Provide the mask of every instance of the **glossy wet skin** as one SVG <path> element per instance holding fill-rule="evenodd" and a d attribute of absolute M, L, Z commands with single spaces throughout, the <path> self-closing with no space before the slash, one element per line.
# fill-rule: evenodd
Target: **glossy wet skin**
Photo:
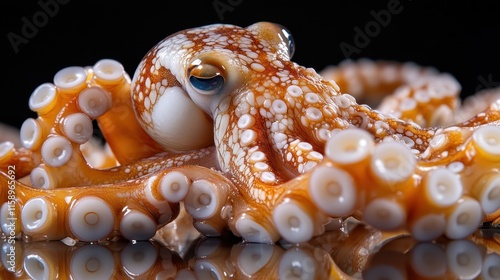
<path fill-rule="evenodd" d="M 386 99 L 392 102 L 382 112 L 361 104 L 334 81 L 291 61 L 294 44 L 289 32 L 281 26 L 266 21 L 244 27 L 216 24 L 181 31 L 164 39 L 147 53 L 131 80 L 117 61 L 100 61 L 88 70 L 79 67 L 67 68 L 56 74 L 55 84 L 35 91 L 32 97 L 39 119 L 27 119 L 23 126 L 25 149 L 18 150 L 8 145 L 0 156 L 2 166 L 28 161 L 29 184 L 25 177 L 19 184 L 19 210 L 25 214 L 22 231 L 37 239 L 59 239 L 67 236 L 84 241 L 104 240 L 118 234 L 128 239 L 146 239 L 175 218 L 182 201 L 196 229 L 209 236 L 220 235 L 227 229 L 249 242 L 272 243 L 282 238 L 293 243 L 305 242 L 325 231 L 325 225 L 335 219 L 352 215 L 375 228 L 389 231 L 407 228 L 419 240 L 431 240 L 442 235 L 455 239 L 467 236 L 484 220 L 496 220 L 500 201 L 498 196 L 500 141 L 500 102 L 495 99 L 488 108 L 468 121 L 452 125 L 441 123 L 444 112 L 455 110 L 458 89 L 454 80 L 449 77 L 423 73 L 418 66 L 389 66 L 375 63 L 366 73 L 384 73 L 372 81 L 388 88 L 404 88 Z M 91 137 L 82 130 L 93 118 L 98 121 L 112 153 L 106 154 L 98 149 L 88 153 L 110 157 L 111 166 L 88 165 L 88 157 L 81 148 Z M 419 105 L 425 109 L 418 119 L 412 119 Z M 423 127 L 414 122 L 430 121 L 437 126 Z M 3 220 L 9 212 L 5 201 L 0 216 Z M 38 211 L 43 214 L 40 219 L 29 219 Z M 96 219 L 106 225 L 96 230 Z M 344 85 L 350 85 L 341 77 L 336 79 Z M 53 228 L 54 222 L 65 226 Z M 353 80 L 358 84 L 367 80 Z"/>
<path fill-rule="evenodd" d="M 321 112 L 313 108 L 314 103 L 320 103 L 322 99 L 335 94 L 326 82 L 320 81 L 319 77 L 290 61 L 294 51 L 294 42 L 289 31 L 282 26 L 270 23 L 260 23 L 244 28 L 232 26 L 218 25 L 196 29 L 171 36 L 154 48 L 146 58 L 146 65 L 140 69 L 149 69 L 153 62 L 148 62 L 151 57 L 158 58 L 157 64 L 161 65 L 156 71 L 167 72 L 167 80 L 175 78 L 184 91 L 199 108 L 215 119 L 215 140 L 219 150 L 219 161 L 223 170 L 229 171 L 232 160 L 227 156 L 232 154 L 238 157 L 251 157 L 247 151 L 251 149 L 264 149 L 266 153 L 271 153 L 285 161 L 290 161 L 291 154 L 284 153 L 281 149 L 271 148 L 277 145 L 283 147 L 282 141 L 291 142 L 297 139 L 283 139 L 288 134 L 292 134 L 292 130 L 299 129 L 300 138 L 309 137 L 309 129 L 300 118 L 303 114 L 315 120 L 317 129 L 322 131 L 322 140 L 315 136 L 311 143 L 317 148 L 324 144 L 326 131 L 321 126 L 330 126 L 319 120 Z M 321 97 L 311 92 L 307 97 L 311 105 L 306 108 L 294 108 L 286 103 L 288 98 L 294 99 L 298 81 L 287 77 L 306 77 L 312 80 L 308 83 L 314 86 L 313 90 L 326 96 Z M 288 167 L 280 171 L 283 175 L 278 175 L 271 169 L 262 172 L 254 171 L 267 178 L 267 182 L 289 178 L 303 172 L 304 168 L 297 166 L 301 163 L 287 163 Z M 142 82 L 141 89 L 134 92 L 135 108 L 146 131 L 150 125 L 148 112 L 140 101 L 140 96 L 145 95 Z M 243 138 L 243 144 L 224 147 L 223 130 L 239 139 Z M 147 80 L 149 76 L 148 70 L 142 77 L 143 70 L 139 70 L 134 81 Z M 262 131 L 250 129 L 257 122 Z M 239 123 L 239 127 L 229 128 L 228 123 L 234 124 Z M 321 158 L 319 154 L 314 153 L 313 157 Z M 236 111 L 233 117 L 230 110 Z M 298 99 L 291 102 L 303 102 Z M 292 96 L 287 91 L 293 91 Z M 306 147 L 312 144 L 304 143 Z"/>
<path fill-rule="evenodd" d="M 178 118 L 167 122 L 184 124 L 185 119 L 193 118 L 207 126 L 202 111 L 213 119 L 223 98 L 230 96 L 236 97 L 249 91 L 247 85 L 251 85 L 263 75 L 262 70 L 268 67 L 267 63 L 270 53 L 276 53 L 275 58 L 276 64 L 289 59 L 293 51 L 293 42 L 288 31 L 282 27 L 270 23 L 266 23 L 245 29 L 228 25 L 214 25 L 209 27 L 194 29 L 189 32 L 182 32 L 170 36 L 153 48 L 139 67 L 133 79 L 137 86 L 133 88 L 133 97 L 135 110 L 144 128 L 152 134 L 161 134 L 160 129 L 168 130 L 171 128 L 162 128 L 154 129 L 153 119 L 154 107 L 166 106 L 156 110 L 163 112 L 169 112 L 168 106 L 172 104 L 186 104 L 186 110 L 179 110 L 165 118 Z M 197 127 L 189 128 L 184 125 L 183 129 L 179 129 L 174 133 L 182 133 L 188 130 L 205 139 L 212 138 L 208 131 L 202 131 Z M 257 50 L 257 36 L 262 36 L 271 41 L 263 50 Z M 250 37 L 248 31 L 258 28 L 267 30 L 262 34 L 253 31 Z M 181 142 L 191 137 L 180 137 L 166 142 Z M 167 98 L 175 98 L 175 100 L 167 100 Z M 166 89 L 168 94 L 163 94 Z M 191 102 L 197 105 L 195 108 Z M 200 146 L 208 144 L 204 142 Z"/>
<path fill-rule="evenodd" d="M 363 141 L 380 141 L 386 138 L 402 141 L 403 145 L 389 145 L 378 153 L 373 162 L 379 162 L 379 167 L 370 167 L 380 184 L 405 185 L 417 163 L 416 154 L 421 157 L 423 166 L 426 161 L 439 161 L 443 152 L 450 156 L 459 151 L 461 128 L 451 126 L 435 135 L 434 129 L 422 128 L 414 123 L 397 119 L 393 116 L 372 110 L 368 107 L 358 105 L 352 95 L 341 93 L 334 81 L 326 80 L 311 69 L 307 69 L 290 61 L 294 47 L 293 39 L 288 31 L 281 26 L 270 23 L 257 23 L 246 28 L 224 25 L 214 25 L 188 30 L 168 38 L 155 47 L 146 57 L 146 61 L 156 58 L 161 70 L 167 73 L 166 77 L 175 78 L 193 102 L 214 119 L 214 136 L 219 166 L 232 180 L 241 191 L 248 194 L 250 200 L 271 208 L 293 183 L 284 183 L 315 167 L 322 160 L 326 142 L 337 132 L 352 127 L 358 127 L 367 131 L 372 136 L 360 136 Z M 452 78 L 441 77 L 435 81 L 429 76 L 430 82 L 436 89 L 433 95 L 441 94 L 433 106 L 439 107 L 436 120 L 443 109 L 452 110 L 455 104 L 451 97 L 459 91 Z M 385 208 L 398 212 L 404 207 L 388 204 L 386 200 L 372 204 L 374 209 Z M 449 178 L 444 180 L 455 180 L 449 173 L 435 172 Z M 333 152 L 332 156 L 338 161 L 342 153 Z M 403 214 L 396 218 L 400 223 L 407 218 Z M 348 144 L 345 149 L 353 149 L 356 144 Z M 341 161 L 349 162 L 354 159 L 342 157 Z M 422 94 L 414 96 L 419 103 Z M 355 156 L 346 152 L 345 157 Z M 412 154 L 405 146 L 414 150 Z M 371 148 L 362 148 L 369 152 Z"/>

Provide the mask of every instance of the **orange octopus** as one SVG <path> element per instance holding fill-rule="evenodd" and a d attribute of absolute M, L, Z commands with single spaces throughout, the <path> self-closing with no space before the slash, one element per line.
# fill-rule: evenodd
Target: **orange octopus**
<path fill-rule="evenodd" d="M 500 93 L 482 94 L 480 100 L 488 104 L 471 114 L 472 105 L 461 108 L 458 96 L 461 87 L 452 76 L 409 63 L 364 60 L 342 64 L 319 73 L 291 61 L 295 46 L 290 32 L 282 26 L 267 22 L 259 22 L 244 28 L 232 25 L 216 24 L 181 31 L 163 39 L 146 54 L 131 80 L 118 62 L 109 59 L 101 60 L 91 67 L 68 67 L 56 73 L 53 83 L 41 84 L 31 95 L 28 106 L 39 115 L 25 121 L 20 130 L 22 147 L 16 147 L 10 142 L 0 143 L 0 225 L 7 238 L 23 236 L 30 240 L 58 240 L 66 238 L 87 242 L 121 239 L 148 240 L 185 210 L 197 230 L 207 236 L 222 235 L 227 229 L 247 242 L 272 243 L 282 239 L 292 243 L 306 242 L 330 228 L 330 223 L 350 217 L 382 231 L 406 230 L 418 240 L 432 240 L 442 236 L 454 239 L 466 238 L 483 223 L 500 224 Z M 92 136 L 94 120 L 106 141 L 104 147 L 94 143 Z M 359 104 L 361 100 L 379 107 L 375 110 L 368 105 Z"/>

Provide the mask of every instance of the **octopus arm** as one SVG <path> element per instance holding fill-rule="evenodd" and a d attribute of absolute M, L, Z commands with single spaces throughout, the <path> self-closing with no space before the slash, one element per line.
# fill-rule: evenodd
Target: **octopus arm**
<path fill-rule="evenodd" d="M 135 179 L 112 184 L 101 184 L 97 186 L 88 186 L 56 189 L 50 190 L 33 188 L 20 182 L 16 182 L 15 191 L 15 200 L 8 199 L 9 193 L 3 188 L 0 194 L 3 201 L 15 201 L 15 205 L 6 202 L 1 206 L 0 213 L 1 227 L 4 232 L 16 231 L 16 235 L 22 231 L 30 240 L 59 240 L 67 237 L 81 241 L 92 241 L 107 240 L 124 237 L 130 240 L 146 240 L 153 237 L 158 229 L 174 220 L 179 213 L 180 201 L 184 201 L 186 209 L 190 215 L 209 220 L 211 216 L 209 212 L 215 212 L 223 206 L 223 202 L 219 201 L 218 209 L 216 201 L 224 197 L 221 193 L 229 189 L 231 183 L 218 172 L 204 167 L 186 165 L 150 173 L 150 175 Z M 10 229 L 8 221 L 11 216 L 20 217 L 23 223 L 16 223 L 15 229 Z M 1 185 L 7 185 L 10 179 L 8 175 L 2 172 L 0 176 Z M 209 191 L 214 191 L 221 196 L 217 196 Z"/>

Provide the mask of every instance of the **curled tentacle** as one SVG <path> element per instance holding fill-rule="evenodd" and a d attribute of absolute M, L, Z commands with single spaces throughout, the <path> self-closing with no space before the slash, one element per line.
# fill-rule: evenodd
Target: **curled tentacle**
<path fill-rule="evenodd" d="M 385 113 L 389 113 L 405 121 L 412 121 L 422 126 L 439 126 L 451 124 L 453 120 L 453 112 L 460 104 L 459 95 L 461 87 L 454 77 L 445 73 L 440 73 L 437 69 L 430 67 L 422 67 L 412 62 L 402 63 L 391 61 L 374 61 L 367 59 L 356 61 L 345 60 L 338 65 L 325 68 L 319 73 L 326 79 L 330 79 L 336 82 L 343 92 L 351 93 L 359 102 L 368 104 Z"/>

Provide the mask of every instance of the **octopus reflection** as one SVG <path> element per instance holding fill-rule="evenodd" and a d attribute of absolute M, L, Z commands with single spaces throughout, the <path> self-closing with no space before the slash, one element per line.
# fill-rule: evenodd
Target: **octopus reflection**
<path fill-rule="evenodd" d="M 89 67 L 68 67 L 56 73 L 53 82 L 40 85 L 29 98 L 29 106 L 39 117 L 26 119 L 20 130 L 22 147 L 16 147 L 10 142 L 0 143 L 0 202 L 0 225 L 5 235 L 25 238 L 30 241 L 70 239 L 74 241 L 92 242 L 120 240 L 148 240 L 185 210 L 197 230 L 207 236 L 220 236 L 228 230 L 246 241 L 270 244 L 278 242 L 303 243 L 323 234 L 332 222 L 351 217 L 382 231 L 404 230 L 422 242 L 439 238 L 462 239 L 470 235 L 485 221 L 498 226 L 500 209 L 500 97 L 498 91 L 478 96 L 461 106 L 459 97 L 460 85 L 451 75 L 409 63 L 361 61 L 337 66 L 320 73 L 290 61 L 296 46 L 289 31 L 282 26 L 261 21 L 245 28 L 232 25 L 217 24 L 184 30 L 167 37 L 147 52 L 131 79 L 116 60 L 104 59 Z M 104 147 L 92 141 L 93 122 L 98 124 L 106 142 Z M 367 101 L 378 110 L 357 101 Z M 19 223 L 8 223 L 15 216 Z M 301 251 L 290 256 L 306 254 Z"/>
<path fill-rule="evenodd" d="M 7 243 L 3 244 L 1 254 L 2 265 L 0 271 L 2 279 L 52 279 L 231 279 L 344 279 L 348 280 L 369 279 L 498 279 L 500 275 L 500 240 L 486 237 L 481 232 L 473 233 L 469 239 L 452 240 L 444 238 L 434 242 L 420 242 L 406 234 L 389 234 L 361 226 L 356 226 L 348 232 L 338 230 L 330 231 L 314 238 L 310 242 L 298 244 L 286 243 L 275 244 L 243 242 L 234 236 L 214 237 L 201 237 L 192 241 L 186 249 L 178 252 L 155 241 L 126 242 L 80 243 L 70 246 L 58 241 L 23 242 L 16 245 L 16 260 L 14 272 L 10 271 L 6 249 Z"/>

